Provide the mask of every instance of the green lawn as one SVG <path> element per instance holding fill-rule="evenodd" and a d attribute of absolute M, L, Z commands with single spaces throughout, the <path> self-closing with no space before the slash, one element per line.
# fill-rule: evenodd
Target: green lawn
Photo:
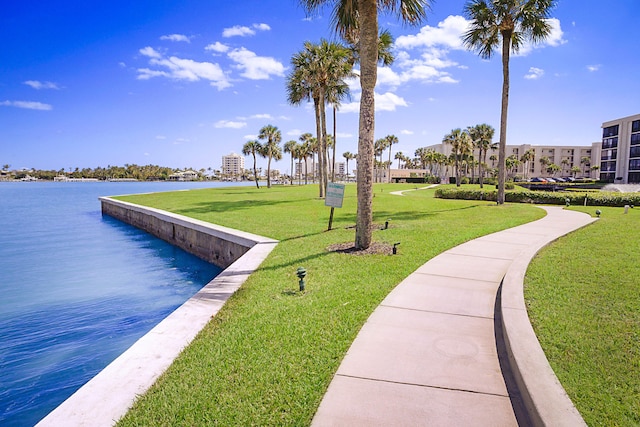
<path fill-rule="evenodd" d="M 576 406 L 590 426 L 640 426 L 640 264 L 637 259 L 640 254 L 640 209 L 630 209 L 628 214 L 624 214 L 624 208 L 600 207 L 601 219 L 588 227 L 564 237 L 539 253 L 528 269 L 525 284 L 525 296 L 533 326 L 553 369 Z M 575 209 L 594 214 L 596 207 Z"/>
<path fill-rule="evenodd" d="M 308 425 L 345 353 L 368 316 L 395 285 L 429 259 L 447 249 L 479 236 L 543 217 L 543 210 L 524 204 L 497 205 L 490 202 L 434 199 L 432 190 L 413 191 L 402 197 L 390 195 L 389 191 L 414 188 L 415 185 L 375 185 L 374 218 L 377 228 L 373 233 L 374 241 L 390 243 L 401 242 L 398 255 L 354 255 L 326 251 L 331 244 L 353 241 L 356 209 L 355 186 L 347 186 L 344 208 L 335 210 L 334 230 L 327 232 L 329 210 L 317 196 L 317 185 L 255 189 L 251 187 L 226 188 L 122 197 L 127 201 L 155 207 L 277 239 L 281 242 L 265 261 L 151 389 L 120 422 L 119 426 L 286 425 Z M 298 293 L 295 269 L 303 265 L 308 271 L 306 293 Z M 388 230 L 379 230 L 388 218 L 391 224 Z"/>

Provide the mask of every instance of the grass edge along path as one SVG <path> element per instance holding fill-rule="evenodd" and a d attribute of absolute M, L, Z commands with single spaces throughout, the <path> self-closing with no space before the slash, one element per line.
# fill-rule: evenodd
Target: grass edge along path
<path fill-rule="evenodd" d="M 525 278 L 525 298 L 531 322 L 551 366 L 568 394 L 589 426 L 640 426 L 640 265 L 637 258 L 640 253 L 640 209 L 630 209 L 626 215 L 623 208 L 600 207 L 601 219 L 587 227 L 563 237 L 539 252 L 529 266 Z M 594 215 L 596 208 L 571 208 Z"/>
<path fill-rule="evenodd" d="M 508 204 L 501 206 L 488 202 L 434 199 L 432 190 L 414 191 L 402 196 L 389 195 L 390 191 L 416 188 L 411 185 L 375 185 L 373 241 L 390 244 L 401 242 L 398 255 L 357 255 L 327 251 L 334 244 L 353 241 L 356 205 L 355 185 L 347 185 L 343 209 L 336 209 L 333 231 L 326 232 L 329 210 L 317 196 L 317 186 L 275 187 L 269 190 L 246 187 L 210 189 L 121 197 L 126 200 L 280 240 L 278 246 L 153 386 L 117 425 L 121 426 L 232 425 L 309 425 L 334 373 L 359 330 L 371 313 L 394 287 L 422 264 L 443 251 L 474 238 L 541 218 L 545 212 L 530 205 Z M 298 293 L 295 271 L 300 265 L 307 269 L 307 291 Z M 380 230 L 387 220 L 390 228 Z"/>

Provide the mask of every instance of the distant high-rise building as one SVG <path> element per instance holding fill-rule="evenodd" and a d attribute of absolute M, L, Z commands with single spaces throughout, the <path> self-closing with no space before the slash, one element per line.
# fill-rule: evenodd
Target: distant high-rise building
<path fill-rule="evenodd" d="M 230 177 L 237 177 L 241 176 L 244 172 L 244 157 L 240 155 L 235 153 L 230 154 L 222 157 L 222 171 L 223 175 Z"/>

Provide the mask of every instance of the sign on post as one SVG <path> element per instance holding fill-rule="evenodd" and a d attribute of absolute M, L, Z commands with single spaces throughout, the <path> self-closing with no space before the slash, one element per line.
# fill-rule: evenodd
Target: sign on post
<path fill-rule="evenodd" d="M 325 200 L 325 206 L 342 208 L 345 186 L 344 184 L 332 183 L 328 183 L 327 188 Z"/>

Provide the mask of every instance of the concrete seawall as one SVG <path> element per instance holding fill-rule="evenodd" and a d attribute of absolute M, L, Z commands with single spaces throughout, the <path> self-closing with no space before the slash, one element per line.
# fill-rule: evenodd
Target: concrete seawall
<path fill-rule="evenodd" d="M 145 231 L 221 268 L 226 268 L 247 252 L 257 241 L 264 240 L 264 238 L 250 234 L 156 209 L 137 205 L 117 200 L 107 197 L 100 198 L 102 206 L 102 213 L 113 217 Z"/>
<path fill-rule="evenodd" d="M 138 396 L 146 392 L 182 351 L 218 312 L 229 298 L 259 266 L 277 244 L 275 240 L 223 227 L 156 209 L 141 206 L 108 198 L 101 198 L 103 213 L 114 217 L 144 230 L 224 269 L 221 273 L 181 306 L 162 321 L 75 393 L 38 423 L 38 427 L 80 426 L 95 427 L 108 427 L 114 425 L 130 408 Z"/>

